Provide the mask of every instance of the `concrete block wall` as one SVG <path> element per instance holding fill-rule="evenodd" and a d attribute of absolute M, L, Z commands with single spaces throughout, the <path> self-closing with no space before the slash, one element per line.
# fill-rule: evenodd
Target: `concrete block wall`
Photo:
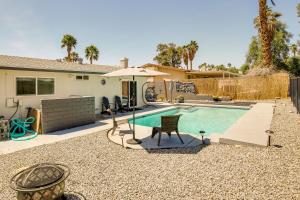
<path fill-rule="evenodd" d="M 73 128 L 73 127 L 95 123 L 95 97 L 73 97 L 71 98 L 53 99 L 43 100 L 41 101 L 42 107 L 42 125 L 43 133 L 48 133 L 69 128 Z"/>

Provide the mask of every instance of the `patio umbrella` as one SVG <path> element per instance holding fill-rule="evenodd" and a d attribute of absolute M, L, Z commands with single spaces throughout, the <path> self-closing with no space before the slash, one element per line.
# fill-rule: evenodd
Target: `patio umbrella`
<path fill-rule="evenodd" d="M 102 75 L 104 77 L 132 77 L 132 80 L 135 81 L 135 77 L 150 77 L 161 76 L 165 76 L 169 75 L 169 74 L 156 71 L 142 68 L 126 68 L 122 69 L 115 71 Z M 127 141 L 128 144 L 140 144 L 141 142 L 141 140 L 136 139 L 135 136 L 135 110 L 136 94 L 136 90 L 135 92 L 134 90 L 134 94 L 132 98 L 133 104 L 133 138 L 128 140 Z"/>

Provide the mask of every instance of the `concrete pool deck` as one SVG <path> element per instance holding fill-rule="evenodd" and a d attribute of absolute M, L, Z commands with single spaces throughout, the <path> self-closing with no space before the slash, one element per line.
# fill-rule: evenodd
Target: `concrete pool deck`
<path fill-rule="evenodd" d="M 257 103 L 243 116 L 222 135 L 213 134 L 205 139 L 212 143 L 239 144 L 266 146 L 268 138 L 264 131 L 270 129 L 270 126 L 273 114 L 273 104 L 269 103 Z M 57 142 L 76 137 L 82 136 L 107 130 L 112 127 L 112 119 L 106 119 L 104 120 L 98 121 L 94 124 L 74 128 L 55 132 L 47 134 L 42 134 L 32 140 L 26 141 L 0 141 L 0 154 L 6 154 L 34 147 Z M 195 146 L 202 144 L 200 137 L 187 134 L 183 134 L 185 145 L 181 144 L 176 135 L 172 136 L 170 141 L 168 137 L 163 136 L 162 139 L 161 148 L 185 148 Z M 163 111 L 180 106 L 195 106 L 216 107 L 235 108 L 246 109 L 250 107 L 242 106 L 212 105 L 202 104 L 160 104 L 166 106 L 166 107 L 154 109 L 147 109 L 137 112 L 136 117 Z M 157 138 L 151 139 L 151 132 L 151 128 L 148 127 L 136 126 L 137 130 L 137 134 L 140 139 L 150 138 L 150 140 L 144 143 L 143 146 L 126 146 L 130 148 L 143 149 L 153 149 L 157 148 Z M 115 133 L 118 137 L 109 137 L 113 142 L 122 145 L 122 141 L 126 141 L 130 135 L 124 136 L 124 138 L 119 137 L 117 132 Z M 116 120 L 124 123 L 133 116 L 128 113 L 129 115 L 117 117 Z M 120 128 L 128 129 L 126 124 L 121 124 Z"/>
<path fill-rule="evenodd" d="M 257 103 L 247 112 L 222 135 L 219 140 L 220 143 L 229 144 L 253 145 L 258 146 L 268 146 L 268 136 L 265 131 L 270 129 L 273 115 L 274 108 L 274 104 L 270 103 Z"/>

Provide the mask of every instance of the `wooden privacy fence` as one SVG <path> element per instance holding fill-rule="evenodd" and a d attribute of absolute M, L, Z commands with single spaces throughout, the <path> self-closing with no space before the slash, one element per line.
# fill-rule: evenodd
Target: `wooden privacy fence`
<path fill-rule="evenodd" d="M 259 100 L 279 98 L 287 98 L 289 94 L 289 75 L 284 73 L 273 74 L 275 75 L 263 76 L 248 76 L 233 78 L 212 78 L 194 79 L 180 80 L 183 82 L 193 82 L 195 85 L 197 94 L 201 94 L 215 96 L 228 96 L 234 99 L 245 100 Z"/>

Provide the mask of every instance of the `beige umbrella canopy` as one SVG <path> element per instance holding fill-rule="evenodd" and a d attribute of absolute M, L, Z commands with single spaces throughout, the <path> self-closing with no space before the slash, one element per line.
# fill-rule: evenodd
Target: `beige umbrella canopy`
<path fill-rule="evenodd" d="M 104 77 L 132 77 L 132 80 L 135 81 L 135 77 L 147 77 L 164 76 L 168 76 L 169 74 L 157 71 L 141 68 L 125 68 L 123 69 L 122 69 L 115 71 L 102 75 Z M 136 139 L 135 136 L 135 108 L 133 105 L 133 138 L 128 140 L 127 139 L 127 143 L 132 144 L 140 144 L 141 142 L 141 140 Z M 132 100 L 134 101 L 132 102 L 136 102 L 136 96 L 134 96 Z M 133 93 L 136 94 L 136 92 Z"/>
<path fill-rule="evenodd" d="M 108 77 L 113 77 L 128 76 L 133 77 L 131 76 L 140 77 L 147 77 L 164 76 L 168 76 L 169 74 L 157 71 L 141 68 L 125 68 L 123 69 L 122 69 L 115 71 L 103 75 L 101 76 Z"/>

